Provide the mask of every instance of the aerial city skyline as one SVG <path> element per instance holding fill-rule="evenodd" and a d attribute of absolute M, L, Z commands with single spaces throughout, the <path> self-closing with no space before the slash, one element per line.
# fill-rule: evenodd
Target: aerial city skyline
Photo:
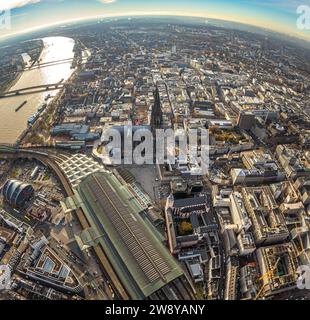
<path fill-rule="evenodd" d="M 3 0 L 0 4 L 0 9 L 11 9 L 11 28 L 7 30 L 0 30 L 0 37 L 5 37 L 9 35 L 41 28 L 43 27 L 61 23 L 101 17 L 108 17 L 144 15 L 171 15 L 201 17 L 231 21 L 247 24 L 295 36 L 303 39 L 310 40 L 310 32 L 309 27 L 303 30 L 297 29 L 297 19 L 303 14 L 309 18 L 309 12 L 297 11 L 298 6 L 309 6 L 308 1 L 296 0 L 271 0 L 267 1 L 251 0 L 239 0 L 232 2 L 228 0 L 194 0 L 190 1 L 182 0 L 158 0 L 156 1 L 130 0 L 19 0 Z"/>

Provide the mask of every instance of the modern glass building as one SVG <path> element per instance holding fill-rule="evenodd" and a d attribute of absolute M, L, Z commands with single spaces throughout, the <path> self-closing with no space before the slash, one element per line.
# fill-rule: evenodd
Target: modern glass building
<path fill-rule="evenodd" d="M 34 192 L 34 188 L 30 185 L 14 179 L 10 180 L 8 180 L 4 185 L 2 191 L 3 196 L 6 202 L 8 202 L 11 206 L 16 207 L 21 207 L 33 196 Z"/>

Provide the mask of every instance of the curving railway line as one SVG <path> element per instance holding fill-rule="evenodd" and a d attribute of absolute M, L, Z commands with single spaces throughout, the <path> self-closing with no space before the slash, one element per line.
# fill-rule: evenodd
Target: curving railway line
<path fill-rule="evenodd" d="M 0 159 L 16 159 L 20 158 L 24 159 L 35 160 L 50 168 L 58 178 L 67 196 L 69 197 L 75 195 L 65 175 L 62 171 L 58 165 L 56 161 L 57 156 L 53 154 L 43 151 L 36 151 L 29 149 L 21 149 L 12 145 L 6 144 L 8 145 L 2 144 L 4 145 L 0 145 Z M 113 289 L 116 294 L 116 298 L 127 300 L 130 299 L 128 295 L 114 271 L 104 252 L 100 246 L 93 247 L 93 249 L 98 259 L 103 267 L 103 271 L 106 277 L 109 281 Z M 75 213 L 83 229 L 87 229 L 90 228 L 90 225 L 81 209 L 76 209 Z"/>
<path fill-rule="evenodd" d="M 40 150 L 22 149 L 12 145 L 0 145 L 0 159 L 16 159 L 20 158 L 39 161 L 44 165 L 50 168 L 57 176 L 65 192 L 69 197 L 74 195 L 74 192 L 66 176 L 57 162 L 63 156 L 61 155 L 54 154 L 45 150 Z M 120 280 L 100 244 L 92 248 L 98 261 L 99 261 L 105 278 L 110 288 L 112 288 L 115 295 L 114 299 L 130 300 L 130 296 Z M 147 298 L 153 300 L 177 299 L 181 297 L 186 300 L 196 299 L 192 291 L 182 283 L 187 281 L 184 275 L 182 277 L 182 282 L 179 278 L 169 283 L 169 287 L 164 287 L 157 291 Z M 76 216 L 83 230 L 88 229 L 92 226 L 91 225 L 88 220 L 82 209 L 79 208 L 75 210 Z M 150 264 L 157 272 L 161 277 L 164 270 L 164 264 L 159 270 L 152 261 Z M 142 251 L 148 256 L 148 253 L 143 250 Z M 123 217 L 121 213 L 119 217 Z"/>

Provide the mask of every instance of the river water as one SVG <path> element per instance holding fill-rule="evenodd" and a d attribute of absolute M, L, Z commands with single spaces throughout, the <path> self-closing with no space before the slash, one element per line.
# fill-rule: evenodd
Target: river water
<path fill-rule="evenodd" d="M 15 143 L 19 136 L 27 127 L 27 119 L 34 114 L 42 103 L 44 103 L 47 95 L 55 96 L 60 90 L 48 91 L 17 96 L 0 99 L 0 143 Z M 71 67 L 72 61 L 62 63 L 51 65 L 43 66 L 39 68 L 35 65 L 29 70 L 25 70 L 20 77 L 15 85 L 10 88 L 10 90 L 17 90 L 23 88 L 40 85 L 56 83 L 62 80 L 66 81 L 71 76 L 74 71 Z M 74 40 L 69 38 L 61 37 L 49 37 L 42 39 L 44 43 L 44 47 L 41 54 L 40 63 L 44 63 L 73 58 L 74 54 L 73 50 L 74 46 Z M 27 99 L 27 103 L 17 112 L 14 110 Z"/>

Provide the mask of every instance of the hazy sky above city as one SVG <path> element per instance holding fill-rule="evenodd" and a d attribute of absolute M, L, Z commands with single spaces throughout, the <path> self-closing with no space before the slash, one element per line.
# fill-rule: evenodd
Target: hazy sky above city
<path fill-rule="evenodd" d="M 310 5 L 310 0 L 194 0 L 0 0 L 0 9 L 11 9 L 11 29 L 0 27 L 0 37 L 25 31 L 31 29 L 67 21 L 100 16 L 145 15 L 147 14 L 162 15 L 196 16 L 220 19 L 245 23 L 289 34 L 310 40 L 310 30 L 299 30 L 296 25 L 296 21 L 299 16 L 296 11 L 299 5 Z"/>

